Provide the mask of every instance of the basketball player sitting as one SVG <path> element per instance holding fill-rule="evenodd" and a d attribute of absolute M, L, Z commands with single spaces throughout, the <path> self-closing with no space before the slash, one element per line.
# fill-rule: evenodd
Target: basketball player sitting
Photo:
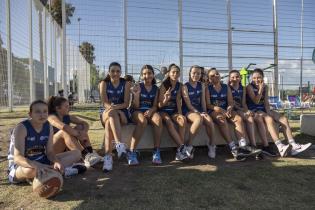
<path fill-rule="evenodd" d="M 79 164 L 73 164 L 81 161 L 81 155 L 80 151 L 76 150 L 69 151 L 55 155 L 53 151 L 52 139 L 53 137 L 53 127 L 47 122 L 48 114 L 48 107 L 45 101 L 37 100 L 30 105 L 29 115 L 29 119 L 23 121 L 17 125 L 12 133 L 8 157 L 9 165 L 8 176 L 10 183 L 16 183 L 33 180 L 33 178 L 46 173 L 50 169 L 54 169 L 67 176 L 71 176 L 85 171 L 86 167 Z"/>

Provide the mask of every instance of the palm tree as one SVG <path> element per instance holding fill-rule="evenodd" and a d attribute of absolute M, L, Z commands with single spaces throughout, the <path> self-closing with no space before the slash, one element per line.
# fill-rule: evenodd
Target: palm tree
<path fill-rule="evenodd" d="M 50 12 L 52 16 L 58 24 L 62 27 L 62 0 L 52 0 L 51 7 L 51 11 Z M 66 10 L 66 23 L 69 24 L 71 23 L 70 17 L 72 17 L 74 13 L 75 9 L 75 8 L 72 4 L 68 3 L 65 4 Z"/>

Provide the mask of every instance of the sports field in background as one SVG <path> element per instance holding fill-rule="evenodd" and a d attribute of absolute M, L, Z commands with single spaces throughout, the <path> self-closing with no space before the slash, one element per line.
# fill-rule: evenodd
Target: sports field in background
<path fill-rule="evenodd" d="M 27 116 L 27 111 L 23 109 L 14 113 L 0 112 L 0 153 L 1 157 L 0 166 L 1 170 L 0 193 L 0 209 L 131 209 L 315 209 L 315 150 L 310 150 L 295 158 L 270 158 L 259 161 L 252 159 L 242 162 L 235 162 L 227 151 L 226 146 L 219 147 L 216 161 L 208 160 L 206 148 L 201 147 L 197 149 L 194 160 L 186 163 L 181 163 L 173 161 L 175 153 L 172 149 L 162 151 L 163 165 L 154 167 L 151 162 L 151 152 L 141 152 L 140 167 L 129 167 L 124 160 L 114 161 L 114 169 L 111 173 L 105 174 L 101 171 L 101 164 L 83 174 L 66 180 L 62 191 L 54 198 L 50 200 L 40 199 L 33 193 L 30 184 L 10 185 L 7 180 L 6 173 L 7 165 L 6 156 L 8 145 L 8 132 L 20 121 Z M 89 122 L 91 128 L 89 133 L 91 137 L 94 148 L 99 148 L 102 140 L 103 130 L 99 120 L 96 106 L 75 108 L 73 112 Z M 309 142 L 315 143 L 315 137 L 299 134 L 299 120 L 291 121 L 297 141 L 304 143 Z"/>

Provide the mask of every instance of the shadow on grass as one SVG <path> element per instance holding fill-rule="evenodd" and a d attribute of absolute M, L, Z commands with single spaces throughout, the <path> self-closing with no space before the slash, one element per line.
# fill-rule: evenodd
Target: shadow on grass
<path fill-rule="evenodd" d="M 176 208 L 193 209 L 217 208 L 224 209 L 238 209 L 242 208 L 263 209 L 285 208 L 287 205 L 291 208 L 313 208 L 315 204 L 313 189 L 315 168 L 307 165 L 297 165 L 296 161 L 290 162 L 291 158 L 285 159 L 277 158 L 258 161 L 251 159 L 244 162 L 233 161 L 224 148 L 219 149 L 217 159 L 212 161 L 206 158 L 206 149 L 199 148 L 194 159 L 184 163 L 173 161 L 174 152 L 162 152 L 164 164 L 160 166 L 153 166 L 150 161 L 151 156 L 148 152 L 142 155 L 141 165 L 136 167 L 130 167 L 123 161 L 114 161 L 114 171 L 107 174 L 101 173 L 101 166 L 91 169 L 85 174 L 65 181 L 64 190 L 52 200 L 61 202 L 70 201 L 80 202 L 76 209 L 93 209 L 97 208 L 110 209 L 172 209 Z M 313 151 L 309 156 L 315 156 Z"/>

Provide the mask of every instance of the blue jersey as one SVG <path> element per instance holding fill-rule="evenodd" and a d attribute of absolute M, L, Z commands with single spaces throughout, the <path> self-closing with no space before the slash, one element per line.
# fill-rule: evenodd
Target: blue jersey
<path fill-rule="evenodd" d="M 139 111 L 144 112 L 148 110 L 153 107 L 155 98 L 157 94 L 158 87 L 155 85 L 154 84 L 149 92 L 145 89 L 144 83 L 139 83 L 141 91 L 140 94 L 140 105 L 138 109 Z"/>
<path fill-rule="evenodd" d="M 111 82 L 111 81 L 106 82 L 106 92 L 109 102 L 115 104 L 120 104 L 124 103 L 124 93 L 126 81 L 124 79 L 120 79 L 120 81 L 118 87 L 115 88 Z"/>
<path fill-rule="evenodd" d="M 106 84 L 106 92 L 108 99 L 109 103 L 114 104 L 120 104 L 124 103 L 124 97 L 126 81 L 124 79 L 120 78 L 120 80 L 119 85 L 115 88 L 111 82 L 112 81 L 107 81 Z M 130 121 L 130 114 L 128 110 L 126 109 L 121 109 L 121 111 L 123 111 L 128 121 Z M 101 120 L 102 119 L 102 115 L 105 110 L 105 106 L 101 106 L 99 110 L 100 116 Z"/>
<path fill-rule="evenodd" d="M 48 121 L 44 123 L 42 129 L 39 133 L 34 129 L 29 120 L 26 120 L 22 122 L 23 126 L 26 128 L 27 132 L 25 139 L 25 145 L 24 156 L 28 159 L 33 161 L 37 161 L 44 164 L 50 164 L 50 162 L 47 157 L 46 154 L 46 149 L 50 134 L 50 125 Z M 14 166 L 14 148 L 15 140 L 13 135 L 11 135 L 11 139 L 9 152 L 8 156 L 9 164 L 9 169 L 13 164 Z"/>
<path fill-rule="evenodd" d="M 242 102 L 244 90 L 243 86 L 240 84 L 238 89 L 234 89 L 233 86 L 230 85 L 231 92 L 233 97 L 234 103 L 240 107 L 242 107 Z"/>
<path fill-rule="evenodd" d="M 70 119 L 70 115 L 67 115 L 63 116 L 62 122 L 67 125 L 70 125 L 71 121 Z M 54 134 L 58 132 L 59 130 L 59 129 L 53 126 L 53 128 Z M 57 116 L 56 113 L 55 115 Z"/>
<path fill-rule="evenodd" d="M 188 95 L 192 106 L 200 112 L 203 112 L 202 107 L 202 86 L 201 82 L 197 82 L 197 85 L 195 89 L 189 82 L 185 83 L 186 86 L 188 91 Z M 183 100 L 183 111 L 184 115 L 189 112 L 189 110 L 185 102 L 185 100 Z"/>
<path fill-rule="evenodd" d="M 178 92 L 180 89 L 180 82 L 177 82 L 174 89 L 171 92 L 171 97 L 167 104 L 168 105 L 166 105 L 160 109 L 160 111 L 168 113 L 170 115 L 172 115 L 176 113 L 177 111 L 178 113 L 177 106 L 177 99 L 176 101 Z"/>
<path fill-rule="evenodd" d="M 266 112 L 265 105 L 265 91 L 266 89 L 264 88 L 261 99 L 260 100 L 257 105 L 254 101 L 250 98 L 248 94 L 247 93 L 246 99 L 246 103 L 248 107 L 248 109 L 254 112 L 261 111 Z M 252 83 L 249 84 L 252 86 L 255 96 L 259 95 L 258 94 L 258 87 Z"/>
<path fill-rule="evenodd" d="M 212 105 L 221 107 L 221 108 L 226 110 L 228 105 L 227 95 L 228 93 L 228 86 L 225 84 L 221 84 L 221 90 L 218 92 L 217 92 L 212 84 L 210 84 L 209 83 L 208 88 L 210 95 L 210 102 Z"/>

